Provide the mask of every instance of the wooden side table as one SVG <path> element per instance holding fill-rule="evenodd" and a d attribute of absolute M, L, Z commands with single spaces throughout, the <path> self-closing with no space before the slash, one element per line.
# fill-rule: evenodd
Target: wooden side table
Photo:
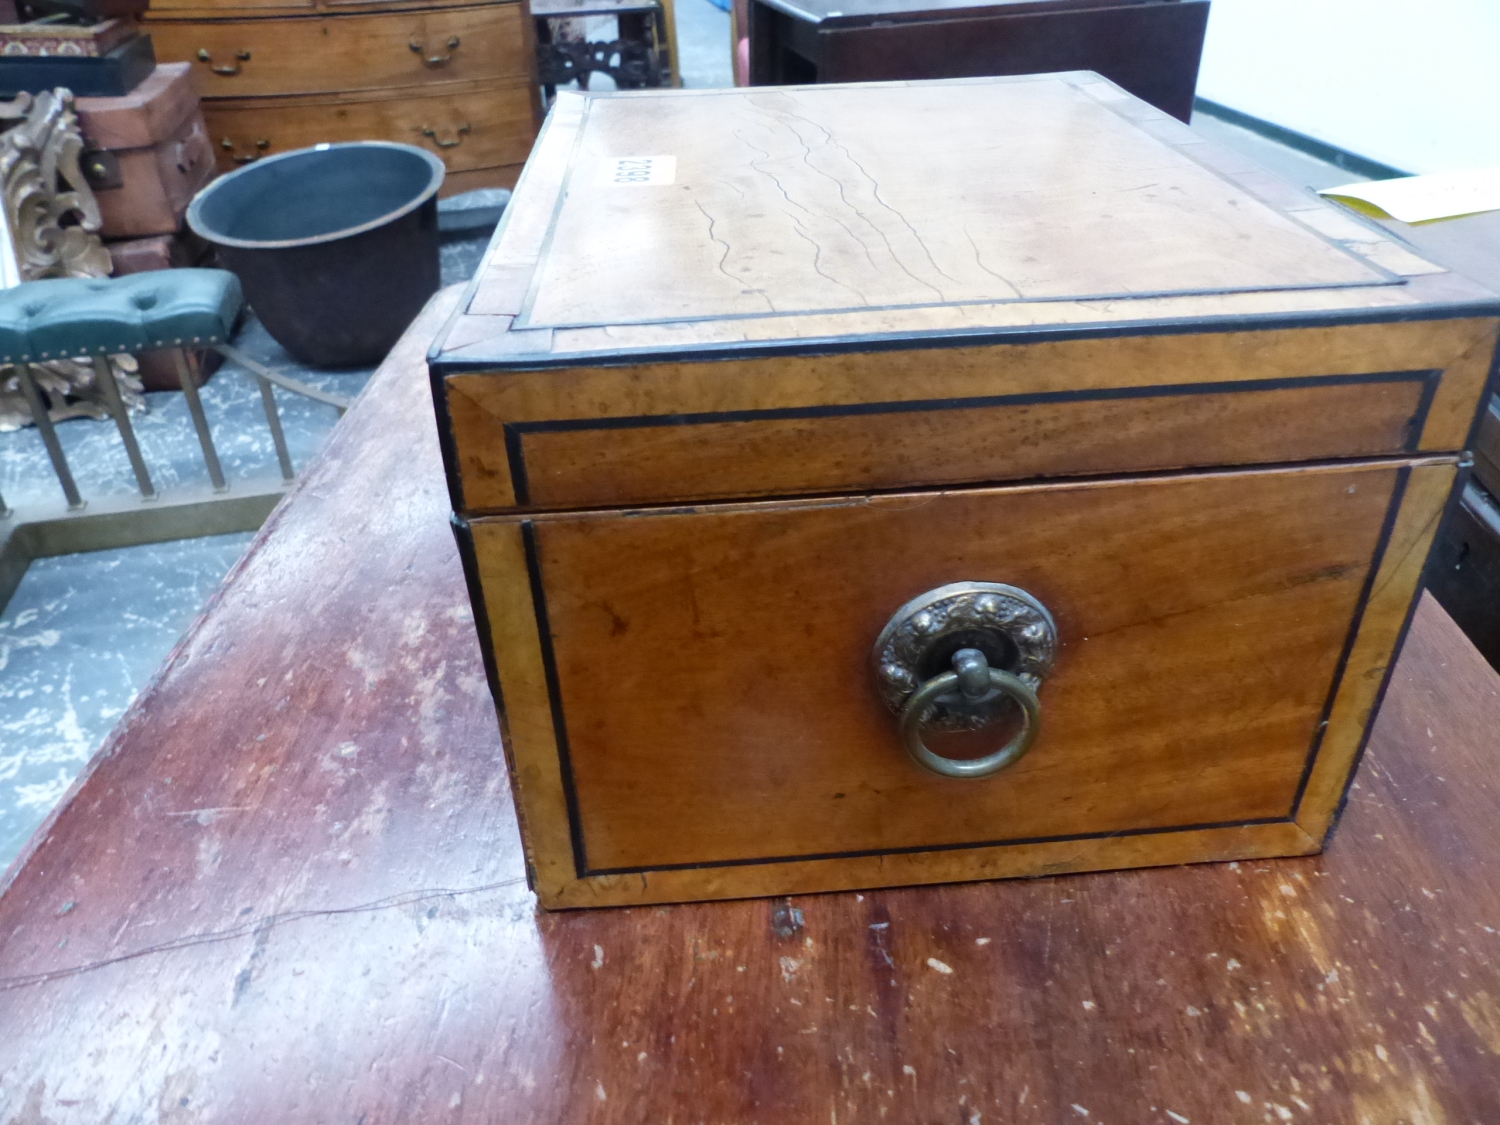
<path fill-rule="evenodd" d="M 559 87 L 577 79 L 580 89 L 588 89 L 591 74 L 606 73 L 620 89 L 635 89 L 677 85 L 677 67 L 669 0 L 533 0 L 529 8 L 535 23 L 538 81 L 549 102 Z M 603 41 L 563 38 L 557 25 L 566 20 L 582 20 L 592 17 L 614 17 L 618 27 L 616 39 Z"/>
<path fill-rule="evenodd" d="M 1190 118 L 1210 0 L 998 0 L 990 4 L 967 0 L 747 0 L 748 85 L 774 85 L 1017 75 L 1091 69 L 1182 121 Z"/>
<path fill-rule="evenodd" d="M 1494 733 L 1500 718 L 1500 681 L 1430 598 L 1419 608 L 1334 847 L 1323 856 L 986 884 L 637 909 L 538 914 L 528 891 L 500 743 L 451 532 L 422 356 L 459 294 L 450 290 L 417 322 L 173 655 L 0 886 L 0 1120 L 92 1125 L 103 1120 L 630 1125 L 646 1122 L 892 1122 L 1035 1123 L 1488 1122 L 1500 1120 L 1494 1046 L 1500 981 Z"/>

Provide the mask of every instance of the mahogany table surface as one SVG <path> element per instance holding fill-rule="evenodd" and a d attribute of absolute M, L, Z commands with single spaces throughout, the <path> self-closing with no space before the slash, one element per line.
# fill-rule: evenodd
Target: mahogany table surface
<path fill-rule="evenodd" d="M 1440 1125 L 1500 1122 L 1500 835 L 1500 792 L 1491 758 L 1500 724 L 1500 681 L 1430 598 L 1419 607 L 1340 829 L 1323 856 L 970 885 L 632 909 L 539 913 L 527 889 L 497 728 L 451 533 L 422 354 L 451 290 L 414 327 L 15 869 L 0 900 L 0 1120 L 7 1122 L 690 1123 L 1281 1122 Z"/>

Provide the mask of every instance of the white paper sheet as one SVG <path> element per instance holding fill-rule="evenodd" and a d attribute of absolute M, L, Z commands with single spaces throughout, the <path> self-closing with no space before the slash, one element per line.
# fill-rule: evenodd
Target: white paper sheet
<path fill-rule="evenodd" d="M 1363 213 L 1379 218 L 1393 218 L 1406 223 L 1423 223 L 1500 209 L 1500 169 L 1486 169 L 1356 183 L 1322 190 L 1319 194 L 1348 204 Z"/>

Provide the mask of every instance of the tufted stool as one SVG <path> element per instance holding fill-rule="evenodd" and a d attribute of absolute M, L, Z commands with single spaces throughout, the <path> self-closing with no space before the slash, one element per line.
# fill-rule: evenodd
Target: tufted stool
<path fill-rule="evenodd" d="M 65 460 L 44 401 L 29 364 L 45 360 L 91 358 L 100 389 L 119 430 L 143 497 L 157 495 L 136 441 L 107 355 L 121 353 L 134 354 L 162 348 L 211 347 L 250 370 L 257 378 L 284 479 L 290 480 L 294 473 L 271 389 L 273 383 L 343 409 L 348 402 L 265 368 L 228 344 L 244 303 L 239 281 L 231 272 L 213 269 L 170 269 L 110 278 L 43 279 L 0 291 L 0 363 L 15 365 L 21 387 L 72 509 L 84 506 Z M 178 351 L 178 371 L 215 491 L 227 488 L 189 359 Z"/>

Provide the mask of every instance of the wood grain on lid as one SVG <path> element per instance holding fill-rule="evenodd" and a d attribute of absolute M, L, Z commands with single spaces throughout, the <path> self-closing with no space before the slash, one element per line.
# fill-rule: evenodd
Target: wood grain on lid
<path fill-rule="evenodd" d="M 755 89 L 691 97 L 589 99 L 564 189 L 519 327 L 566 327 L 974 303 L 1058 300 L 1391 284 L 1397 280 L 1199 164 L 1059 77 L 1026 81 Z M 673 182 L 622 186 L 608 175 L 618 158 L 674 156 Z"/>

